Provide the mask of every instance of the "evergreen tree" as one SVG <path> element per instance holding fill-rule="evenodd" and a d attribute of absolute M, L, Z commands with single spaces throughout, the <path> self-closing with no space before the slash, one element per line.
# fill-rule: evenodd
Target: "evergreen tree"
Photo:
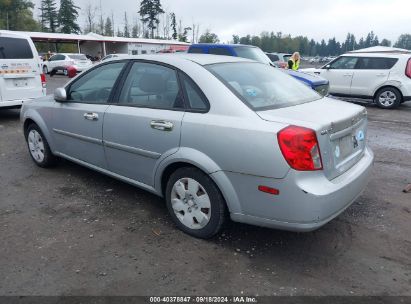
<path fill-rule="evenodd" d="M 172 38 L 175 40 L 177 40 L 178 36 L 177 31 L 177 26 L 176 17 L 175 13 L 171 13 L 170 15 L 171 17 L 171 21 L 172 33 L 173 31 L 172 36 Z"/>
<path fill-rule="evenodd" d="M 237 35 L 233 35 L 233 44 L 239 44 L 240 42 L 240 37 Z"/>
<path fill-rule="evenodd" d="M 124 36 L 122 32 L 121 32 L 119 28 L 118 27 L 116 36 L 119 37 L 123 37 Z"/>
<path fill-rule="evenodd" d="M 107 36 L 113 36 L 113 31 L 112 22 L 110 17 L 107 17 L 104 28 L 104 35 Z"/>
<path fill-rule="evenodd" d="M 73 0 L 61 0 L 60 4 L 61 3 L 58 16 L 59 17 L 60 25 L 61 26 L 60 31 L 63 33 L 68 33 L 66 34 L 74 33 L 78 34 L 80 32 L 80 28 L 76 21 L 77 21 L 78 15 L 79 15 L 78 11 L 79 7 L 78 7 L 74 4 Z"/>
<path fill-rule="evenodd" d="M 0 29 L 12 30 L 29 31 L 35 31 L 40 29 L 39 23 L 34 20 L 32 10 L 34 6 L 33 2 L 29 0 L 0 0 Z"/>
<path fill-rule="evenodd" d="M 132 28 L 132 32 L 131 36 L 134 38 L 138 38 L 140 35 L 140 27 L 138 23 L 135 23 Z"/>
<path fill-rule="evenodd" d="M 49 31 L 53 33 L 57 31 L 59 23 L 58 20 L 58 11 L 56 5 L 55 0 L 42 0 L 41 5 L 42 11 L 42 15 L 39 17 L 44 20 L 44 24 L 45 26 L 48 30 Z"/>
<path fill-rule="evenodd" d="M 165 12 L 163 10 L 161 5 L 160 0 L 142 0 L 140 6 L 140 8 L 139 13 L 142 19 L 141 19 L 143 23 L 147 23 L 147 26 L 151 33 L 151 38 L 154 38 L 154 30 L 158 28 L 157 27 L 159 23 L 159 15 Z"/>
<path fill-rule="evenodd" d="M 391 45 L 391 41 L 387 40 L 388 39 L 383 39 L 380 44 L 381 46 L 385 46 L 390 47 Z"/>
<path fill-rule="evenodd" d="M 397 42 L 395 43 L 394 47 L 406 49 L 411 50 L 411 35 L 409 34 L 401 34 Z"/>
<path fill-rule="evenodd" d="M 128 37 L 129 39 L 130 35 L 129 25 L 128 23 L 127 12 L 125 12 L 124 15 L 124 37 Z"/>

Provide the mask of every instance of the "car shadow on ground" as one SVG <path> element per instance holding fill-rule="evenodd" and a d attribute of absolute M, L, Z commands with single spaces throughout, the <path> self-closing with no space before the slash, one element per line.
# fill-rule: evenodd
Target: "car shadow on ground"
<path fill-rule="evenodd" d="M 0 107 L 0 123 L 12 121 L 19 120 L 20 113 L 20 109 L 1 109 Z"/>

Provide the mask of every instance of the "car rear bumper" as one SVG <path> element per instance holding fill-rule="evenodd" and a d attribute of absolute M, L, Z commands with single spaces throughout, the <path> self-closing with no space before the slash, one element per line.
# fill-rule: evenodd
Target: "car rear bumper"
<path fill-rule="evenodd" d="M 368 147 L 360 161 L 345 173 L 331 181 L 324 177 L 323 172 L 298 172 L 291 169 L 285 179 L 274 179 L 234 173 L 225 172 L 236 193 L 240 207 L 232 211 L 230 199 L 226 197 L 233 220 L 254 225 L 293 231 L 312 231 L 322 226 L 337 216 L 350 206 L 361 193 L 367 185 L 372 168 L 374 156 L 372 151 Z M 261 185 L 279 189 L 279 195 L 273 195 L 261 192 L 257 189 Z"/>
<path fill-rule="evenodd" d="M 16 107 L 21 106 L 24 102 L 32 100 L 33 99 L 25 99 L 21 100 L 16 100 L 4 101 L 0 101 L 0 108 Z"/>

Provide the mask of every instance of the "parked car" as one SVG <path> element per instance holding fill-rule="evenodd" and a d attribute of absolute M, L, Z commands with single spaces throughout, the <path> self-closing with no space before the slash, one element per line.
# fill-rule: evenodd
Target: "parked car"
<path fill-rule="evenodd" d="M 315 75 L 319 75 L 329 80 L 330 84 L 330 93 L 337 96 L 372 99 L 377 106 L 386 109 L 391 109 L 397 107 L 403 102 L 411 100 L 411 53 L 406 54 L 393 52 L 391 53 L 349 53 L 341 56 L 330 63 L 318 69 L 305 69 L 302 71 Z"/>
<path fill-rule="evenodd" d="M 46 75 L 48 73 L 55 68 L 61 67 L 72 66 L 79 72 L 83 71 L 89 68 L 93 65 L 92 61 L 87 58 L 84 54 L 58 53 L 50 57 L 48 61 L 43 62 L 43 70 Z M 61 69 L 66 76 L 67 69 Z"/>
<path fill-rule="evenodd" d="M 41 63 L 36 49 L 30 37 L 25 36 L 14 32 L 4 31 L 0 31 L 0 108 L 6 108 L 19 107 L 26 101 L 46 95 L 46 76 L 42 74 Z"/>
<path fill-rule="evenodd" d="M 366 110 L 360 106 L 323 97 L 280 70 L 251 60 L 235 57 L 185 54 L 180 56 L 168 54 L 123 58 L 102 63 L 76 77 L 63 88 L 56 89 L 54 97 L 49 96 L 24 104 L 20 115 L 29 152 L 34 162 L 41 167 L 48 167 L 61 157 L 142 188 L 165 198 L 167 206 L 173 220 L 180 229 L 196 237 L 207 238 L 219 232 L 228 213 L 234 221 L 293 231 L 311 231 L 323 225 L 343 212 L 363 190 L 369 178 L 373 161 L 373 154 L 366 144 L 367 126 Z"/>
<path fill-rule="evenodd" d="M 266 54 L 270 59 L 273 64 L 277 67 L 282 68 L 286 68 L 288 64 L 289 59 L 291 58 L 292 54 L 284 53 L 266 53 Z"/>
<path fill-rule="evenodd" d="M 118 57 L 130 56 L 127 54 L 119 54 L 115 53 L 117 54 L 111 54 L 107 55 L 101 59 L 101 61 L 105 61 L 111 59 L 120 58 Z"/>
<path fill-rule="evenodd" d="M 240 57 L 246 58 L 257 61 L 261 63 L 269 65 L 274 66 L 269 57 L 259 48 L 254 46 L 234 44 L 235 45 L 225 44 L 193 44 L 188 48 L 188 53 L 207 54 L 222 55 Z M 288 70 L 283 70 L 283 71 L 293 77 L 301 81 L 306 85 L 310 87 L 324 96 L 328 94 L 328 82 L 325 78 L 317 77 L 312 78 L 306 74 L 296 71 Z"/>

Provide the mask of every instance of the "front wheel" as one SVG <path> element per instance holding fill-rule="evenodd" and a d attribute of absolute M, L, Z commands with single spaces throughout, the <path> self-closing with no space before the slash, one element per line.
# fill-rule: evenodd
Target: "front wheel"
<path fill-rule="evenodd" d="M 388 88 L 383 88 L 381 89 L 376 93 L 374 101 L 378 107 L 385 109 L 392 109 L 398 107 L 401 103 L 401 94 L 399 90 L 395 88 L 391 87 L 386 87 Z"/>
<path fill-rule="evenodd" d="M 32 124 L 27 128 L 26 135 L 26 139 L 29 151 L 32 158 L 35 163 L 40 167 L 49 167 L 55 164 L 56 158 L 52 153 L 50 149 L 47 141 L 40 129 L 36 124 Z"/>
<path fill-rule="evenodd" d="M 226 217 L 226 207 L 224 199 L 218 188 L 208 175 L 196 168 L 181 168 L 172 174 L 167 184 L 166 191 L 166 199 L 167 207 L 175 224 L 184 232 L 198 238 L 210 238 L 219 232 L 221 229 Z"/>

